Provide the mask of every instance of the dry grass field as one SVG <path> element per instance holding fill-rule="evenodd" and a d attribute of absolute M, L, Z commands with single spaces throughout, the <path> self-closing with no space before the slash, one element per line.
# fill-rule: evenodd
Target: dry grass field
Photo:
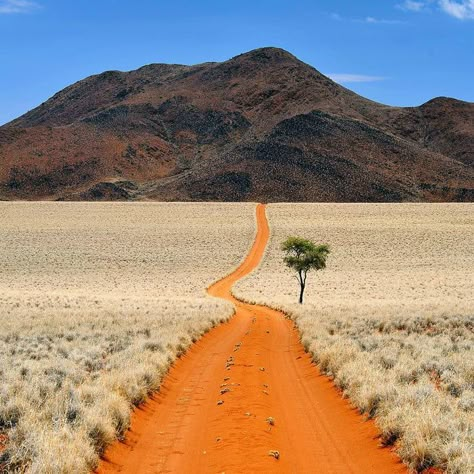
<path fill-rule="evenodd" d="M 39 473 L 85 473 L 96 465 L 99 454 L 106 445 L 126 432 L 132 407 L 142 402 L 151 391 L 157 388 L 170 363 L 195 340 L 215 324 L 233 315 L 233 307 L 228 303 L 206 296 L 205 290 L 208 285 L 234 268 L 247 253 L 255 232 L 254 204 L 66 203 L 0 203 L 0 470 Z M 5 433 L 8 439 L 2 453 L 1 440 Z"/>
<path fill-rule="evenodd" d="M 416 472 L 434 466 L 452 473 L 474 473 L 474 204 L 279 204 L 268 206 L 267 211 L 272 232 L 271 241 L 264 260 L 257 272 L 237 284 L 234 294 L 252 302 L 260 302 L 282 309 L 293 317 L 302 334 L 302 342 L 323 371 L 333 377 L 335 382 L 362 412 L 375 419 L 381 431 L 383 444 L 394 444 L 403 460 Z M 327 269 L 309 276 L 305 305 L 297 305 L 298 284 L 291 272 L 283 266 L 280 243 L 290 235 L 297 235 L 330 244 L 332 249 Z"/>

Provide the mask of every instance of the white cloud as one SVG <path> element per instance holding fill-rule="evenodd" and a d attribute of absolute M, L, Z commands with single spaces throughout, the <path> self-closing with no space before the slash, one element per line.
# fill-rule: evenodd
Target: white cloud
<path fill-rule="evenodd" d="M 365 19 L 361 20 L 353 20 L 355 21 L 372 24 L 402 24 L 405 22 L 397 20 L 378 19 L 371 16 L 367 16 Z"/>
<path fill-rule="evenodd" d="M 426 12 L 432 12 L 436 7 L 443 12 L 459 20 L 474 20 L 474 0 L 406 0 L 394 6 L 398 9 L 407 12 L 413 12 L 417 13 Z M 379 18 L 372 16 L 367 16 L 364 18 L 355 18 L 345 17 L 337 13 L 331 13 L 330 16 L 333 20 L 369 24 L 384 24 L 388 25 L 405 24 L 404 21 Z"/>
<path fill-rule="evenodd" d="M 397 8 L 407 11 L 420 12 L 426 7 L 427 2 L 423 1 L 406 0 L 401 4 L 397 5 Z"/>
<path fill-rule="evenodd" d="M 33 1 L 25 0 L 0 0 L 0 14 L 28 13 L 39 8 L 39 4 Z"/>
<path fill-rule="evenodd" d="M 418 12 L 427 11 L 431 11 L 431 6 L 436 5 L 444 12 L 455 18 L 462 20 L 474 19 L 474 0 L 406 0 L 402 3 L 395 6 L 405 11 Z"/>
<path fill-rule="evenodd" d="M 338 83 L 354 83 L 373 82 L 382 81 L 386 79 L 385 77 L 365 75 L 354 74 L 338 73 L 331 74 L 326 74 L 329 78 Z"/>
<path fill-rule="evenodd" d="M 347 21 L 356 23 L 375 24 L 393 24 L 391 25 L 400 24 L 404 24 L 405 22 L 397 20 L 380 19 L 370 16 L 363 18 L 352 18 L 344 17 L 337 13 L 331 13 L 330 16 L 333 20 L 340 21 Z"/>
<path fill-rule="evenodd" d="M 341 21 L 345 19 L 340 15 L 341 14 L 336 13 L 335 14 L 334 12 L 330 14 L 331 18 L 334 20 Z"/>
<path fill-rule="evenodd" d="M 464 0 L 460 1 L 446 0 L 440 0 L 439 3 L 441 9 L 448 14 L 456 18 L 461 20 L 474 19 L 474 0 Z"/>

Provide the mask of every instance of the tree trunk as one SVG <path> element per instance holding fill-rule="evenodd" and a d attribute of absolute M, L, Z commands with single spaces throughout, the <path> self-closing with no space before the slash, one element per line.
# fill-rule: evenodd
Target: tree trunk
<path fill-rule="evenodd" d="M 302 283 L 300 283 L 300 290 L 299 303 L 302 304 L 303 302 L 303 298 L 305 287 L 306 286 Z"/>

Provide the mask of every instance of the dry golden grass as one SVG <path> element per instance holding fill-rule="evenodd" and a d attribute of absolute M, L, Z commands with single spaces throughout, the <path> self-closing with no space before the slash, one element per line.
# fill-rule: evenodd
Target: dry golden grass
<path fill-rule="evenodd" d="M 150 392 L 157 389 L 171 362 L 195 340 L 217 323 L 231 317 L 234 308 L 228 303 L 206 296 L 205 290 L 208 285 L 234 268 L 247 253 L 255 232 L 254 204 L 60 203 L 0 203 L 0 432 L 9 435 L 6 449 L 0 456 L 0 470 L 39 473 L 85 473 L 95 466 L 99 454 L 109 442 L 123 435 L 128 425 L 131 408 L 143 401 Z"/>
<path fill-rule="evenodd" d="M 270 245 L 260 269 L 236 285 L 235 293 L 246 300 L 264 303 L 284 310 L 294 318 L 302 334 L 302 342 L 323 371 L 333 377 L 335 382 L 361 411 L 371 417 L 375 417 L 382 434 L 382 443 L 395 444 L 404 461 L 416 472 L 434 465 L 451 473 L 474 473 L 474 204 L 329 204 L 269 205 L 267 211 L 272 232 Z M 298 284 L 292 273 L 284 267 L 279 244 L 291 234 L 330 244 L 332 248 L 327 270 L 309 275 L 306 301 L 303 306 L 297 304 Z"/>

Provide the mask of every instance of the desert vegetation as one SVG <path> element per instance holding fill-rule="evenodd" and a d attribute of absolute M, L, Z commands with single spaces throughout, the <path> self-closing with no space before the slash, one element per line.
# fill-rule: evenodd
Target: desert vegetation
<path fill-rule="evenodd" d="M 469 204 L 271 204 L 267 209 L 272 234 L 265 258 L 257 272 L 238 283 L 234 290 L 236 295 L 249 301 L 264 303 L 283 310 L 293 318 L 301 333 L 302 342 L 322 371 L 333 378 L 335 383 L 360 411 L 376 421 L 381 433 L 381 444 L 395 446 L 402 459 L 414 472 L 435 467 L 450 473 L 470 473 L 474 471 L 474 292 L 474 206 Z M 288 236 L 296 234 L 320 242 L 327 242 L 331 248 L 330 263 L 325 271 L 314 274 L 303 306 L 297 303 L 296 283 L 293 271 L 285 268 L 281 244 Z"/>
<path fill-rule="evenodd" d="M 316 245 L 312 241 L 298 237 L 289 237 L 282 245 L 282 249 L 286 254 L 284 258 L 285 264 L 296 272 L 296 277 L 300 287 L 299 303 L 303 304 L 304 292 L 306 285 L 308 273 L 314 270 L 323 270 L 326 266 L 326 259 L 330 252 L 329 248 L 326 244 Z"/>
<path fill-rule="evenodd" d="M 246 254 L 255 233 L 254 204 L 213 204 L 103 203 L 2 203 L 0 210 L 0 471 L 17 472 L 81 473 L 91 471 L 107 444 L 122 436 L 128 427 L 131 409 L 159 387 L 161 379 L 171 363 L 194 341 L 218 322 L 228 319 L 234 312 L 231 304 L 205 295 L 207 285 L 234 269 Z"/>

